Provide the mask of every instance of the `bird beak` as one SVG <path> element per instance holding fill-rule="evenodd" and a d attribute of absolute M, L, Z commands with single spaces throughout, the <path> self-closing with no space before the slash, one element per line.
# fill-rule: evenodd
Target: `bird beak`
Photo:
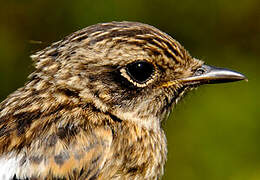
<path fill-rule="evenodd" d="M 186 78 L 180 79 L 179 78 L 179 82 L 181 82 L 184 84 L 190 85 L 194 85 L 199 84 L 199 85 L 204 84 L 208 84 L 223 83 L 236 81 L 245 80 L 247 81 L 247 78 L 242 74 L 238 72 L 223 68 L 213 67 L 215 66 L 202 65 L 201 67 L 197 69 L 195 73 L 191 76 Z"/>

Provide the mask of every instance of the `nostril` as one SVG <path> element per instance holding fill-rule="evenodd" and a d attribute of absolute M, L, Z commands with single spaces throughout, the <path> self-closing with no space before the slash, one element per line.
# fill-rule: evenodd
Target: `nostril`
<path fill-rule="evenodd" d="M 201 67 L 197 69 L 196 68 L 196 72 L 195 70 L 194 76 L 199 76 L 205 73 L 207 71 L 203 68 Z"/>

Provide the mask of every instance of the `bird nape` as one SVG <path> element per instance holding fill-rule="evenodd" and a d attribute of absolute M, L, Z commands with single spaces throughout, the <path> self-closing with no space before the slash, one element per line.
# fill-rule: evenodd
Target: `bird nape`
<path fill-rule="evenodd" d="M 202 84 L 228 82 L 242 80 L 246 77 L 237 72 L 226 69 L 205 65 L 203 61 L 194 58 L 175 40 L 168 35 L 153 27 L 145 24 L 134 22 L 113 22 L 94 25 L 76 32 L 53 44 L 32 56 L 36 68 L 31 74 L 27 83 L 7 97 L 0 105 L 0 179 L 11 179 L 124 179 L 160 179 L 163 174 L 167 153 L 166 137 L 161 127 L 161 123 L 181 97 L 188 91 Z"/>

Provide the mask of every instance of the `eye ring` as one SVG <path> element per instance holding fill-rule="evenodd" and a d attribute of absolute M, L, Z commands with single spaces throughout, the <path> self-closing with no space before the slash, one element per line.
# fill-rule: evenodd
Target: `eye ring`
<path fill-rule="evenodd" d="M 155 76 L 155 71 L 156 71 L 155 67 L 152 63 L 145 60 L 138 60 L 128 64 L 123 68 L 121 69 L 121 73 L 124 78 L 125 76 L 125 78 L 136 86 L 140 87 L 144 87 L 152 81 L 154 76 Z"/>

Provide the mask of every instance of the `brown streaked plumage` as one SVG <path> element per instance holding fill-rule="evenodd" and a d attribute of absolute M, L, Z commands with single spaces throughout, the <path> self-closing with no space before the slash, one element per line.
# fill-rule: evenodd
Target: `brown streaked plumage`
<path fill-rule="evenodd" d="M 29 76 L 29 80 L 24 86 L 8 96 L 0 105 L 0 164 L 5 164 L 4 168 L 0 173 L 4 178 L 45 180 L 59 179 L 160 179 L 163 173 L 167 152 L 165 135 L 161 127 L 161 123 L 168 115 L 171 109 L 183 95 L 187 91 L 201 84 L 240 80 L 246 78 L 241 74 L 223 69 L 218 69 L 204 65 L 202 61 L 192 58 L 186 50 L 176 41 L 166 34 L 151 26 L 140 23 L 130 22 L 110 22 L 91 26 L 70 35 L 32 56 L 35 63 L 35 71 Z"/>

